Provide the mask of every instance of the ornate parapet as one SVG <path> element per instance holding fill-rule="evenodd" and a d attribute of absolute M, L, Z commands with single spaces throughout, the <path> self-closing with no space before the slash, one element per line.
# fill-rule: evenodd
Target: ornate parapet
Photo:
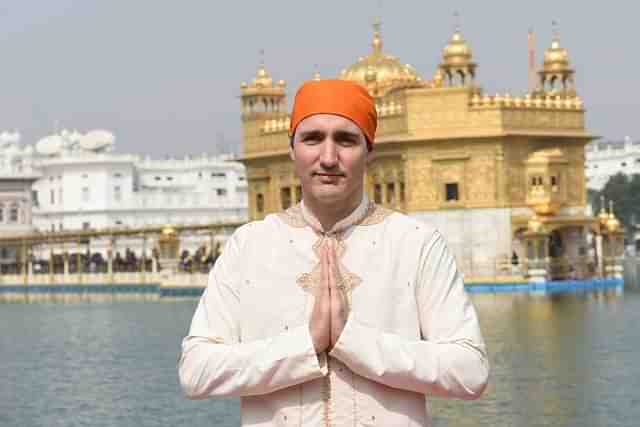
<path fill-rule="evenodd" d="M 524 97 L 512 97 L 508 94 L 503 96 L 498 94 L 492 96 L 486 95 L 482 96 L 476 93 L 471 98 L 469 106 L 471 112 L 478 113 L 489 110 L 500 110 L 500 126 L 505 129 L 539 129 L 543 130 L 554 129 L 561 129 L 575 131 L 584 131 L 584 114 L 583 103 L 579 97 L 532 97 L 528 95 Z"/>

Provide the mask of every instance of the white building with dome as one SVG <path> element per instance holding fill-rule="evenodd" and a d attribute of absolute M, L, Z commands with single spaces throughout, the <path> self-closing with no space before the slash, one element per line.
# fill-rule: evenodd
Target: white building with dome
<path fill-rule="evenodd" d="M 243 222 L 247 220 L 247 185 L 244 166 L 229 155 L 214 156 L 206 154 L 161 160 L 143 156 L 114 152 L 115 138 L 109 131 L 96 130 L 85 133 L 64 130 L 41 139 L 33 146 L 20 143 L 20 134 L 16 132 L 0 132 L 0 233 L 5 236 L 41 231 L 51 231 L 153 226 L 169 224 L 180 225 L 208 224 L 214 222 Z M 16 263 L 16 248 L 1 247 L 0 252 L 0 265 Z M 210 237 L 194 235 L 184 239 L 183 249 L 194 250 Z M 121 244 L 137 253 L 141 253 L 140 241 L 119 239 Z M 105 241 L 91 250 L 106 252 Z"/>
<path fill-rule="evenodd" d="M 46 231 L 93 229 L 112 227 L 136 227 L 167 224 L 201 224 L 222 221 L 245 221 L 247 217 L 247 188 L 244 166 L 228 156 L 211 156 L 206 154 L 175 159 L 158 160 L 140 156 L 113 152 L 115 140 L 109 131 L 97 130 L 83 134 L 65 131 L 41 139 L 36 145 L 35 166 L 41 176 L 33 185 L 35 205 L 33 209 L 33 224 L 36 229 Z"/>

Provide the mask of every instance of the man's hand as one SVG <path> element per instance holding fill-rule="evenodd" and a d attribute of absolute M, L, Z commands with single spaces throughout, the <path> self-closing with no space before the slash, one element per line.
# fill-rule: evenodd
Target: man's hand
<path fill-rule="evenodd" d="M 309 326 L 316 354 L 331 350 L 339 338 L 346 322 L 347 314 L 347 305 L 346 296 L 343 289 L 339 289 L 340 280 L 337 259 L 337 248 L 335 240 L 327 240 L 320 248 L 320 261 L 321 273 L 320 288 L 317 292 Z"/>
<path fill-rule="evenodd" d="M 320 287 L 316 292 L 314 305 L 310 321 L 309 327 L 315 350 L 317 354 L 327 351 L 331 343 L 331 300 L 329 286 L 329 252 L 326 240 L 320 248 L 320 256 L 321 274 Z"/>
<path fill-rule="evenodd" d="M 340 275 L 337 258 L 337 244 L 335 240 L 331 240 L 329 245 L 328 258 L 328 286 L 330 295 L 331 327 L 330 349 L 334 347 L 340 336 L 344 328 L 348 314 L 346 296 Z"/>

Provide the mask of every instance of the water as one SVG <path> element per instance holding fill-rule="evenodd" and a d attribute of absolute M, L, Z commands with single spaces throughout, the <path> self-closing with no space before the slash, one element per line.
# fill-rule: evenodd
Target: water
<path fill-rule="evenodd" d="M 133 427 L 168 426 L 239 426 L 239 406 L 236 400 L 190 401 L 183 398 L 177 380 L 176 364 L 180 341 L 188 326 L 197 300 L 170 302 L 131 302 L 56 304 L 0 304 L 0 427 L 59 426 L 112 426 Z M 610 292 L 544 297 L 528 297 L 524 295 L 474 295 L 489 349 L 493 370 L 490 386 L 482 399 L 474 402 L 437 400 L 433 402 L 435 427 L 472 426 L 634 426 L 640 417 L 640 292 L 626 292 L 623 296 Z"/>

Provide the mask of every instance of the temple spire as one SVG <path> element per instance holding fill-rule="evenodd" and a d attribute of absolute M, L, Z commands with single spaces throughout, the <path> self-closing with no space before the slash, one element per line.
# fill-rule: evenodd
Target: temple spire
<path fill-rule="evenodd" d="M 379 18 L 375 18 L 374 21 L 373 25 L 374 33 L 372 44 L 373 52 L 376 53 L 382 53 L 382 46 L 383 46 L 381 34 L 381 22 Z"/>

